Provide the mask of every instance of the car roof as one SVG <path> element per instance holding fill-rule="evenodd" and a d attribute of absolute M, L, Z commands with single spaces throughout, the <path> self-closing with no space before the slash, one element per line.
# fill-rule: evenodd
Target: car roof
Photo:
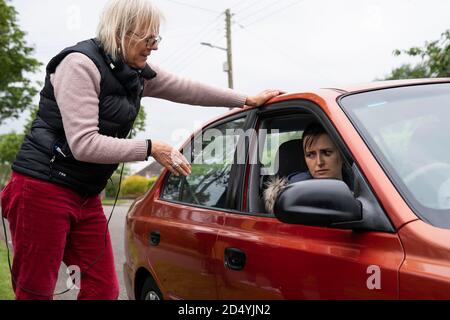
<path fill-rule="evenodd" d="M 384 88 L 405 86 L 412 85 L 422 84 L 437 83 L 450 82 L 450 78 L 425 78 L 421 79 L 414 79 L 398 80 L 376 81 L 368 83 L 345 86 L 336 90 L 343 91 L 349 93 L 357 92 L 362 91 L 375 90 Z"/>
<path fill-rule="evenodd" d="M 422 79 L 390 80 L 384 81 L 377 81 L 366 83 L 328 88 L 322 88 L 308 91 L 298 92 L 292 92 L 283 94 L 269 100 L 266 104 L 267 105 L 279 102 L 296 99 L 306 99 L 315 100 L 325 98 L 335 99 L 344 94 L 354 93 L 374 90 L 420 84 L 443 83 L 450 83 L 450 78 L 424 78 Z M 243 108 L 235 108 L 230 111 L 215 118 L 207 122 L 206 126 L 216 121 L 241 112 L 252 109 L 258 108 L 260 107 L 252 107 L 246 106 Z"/>

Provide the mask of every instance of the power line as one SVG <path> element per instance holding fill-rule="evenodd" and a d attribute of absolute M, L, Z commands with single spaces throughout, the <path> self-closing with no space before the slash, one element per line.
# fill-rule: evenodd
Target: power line
<path fill-rule="evenodd" d="M 183 33 L 177 32 L 179 33 L 170 33 L 164 37 L 168 39 L 184 37 L 188 40 L 184 41 L 183 46 L 185 48 L 194 42 L 195 39 L 198 39 L 202 37 L 206 34 L 212 32 L 213 32 L 218 29 L 218 28 L 221 24 L 219 20 L 217 22 L 208 26 L 204 26 L 195 28 L 193 31 L 188 31 Z"/>
<path fill-rule="evenodd" d="M 185 69 L 185 64 L 188 60 L 189 61 L 191 62 L 186 65 L 192 64 L 190 63 L 195 62 L 195 60 L 199 54 L 202 50 L 206 51 L 206 48 L 197 43 L 195 48 L 190 52 L 176 61 L 177 62 L 173 63 L 174 69 L 180 71 Z M 224 36 L 222 35 L 216 35 L 216 36 L 212 42 L 216 41 Z"/>
<path fill-rule="evenodd" d="M 220 12 L 214 10 L 197 6 L 193 5 L 178 1 L 172 0 L 165 0 L 179 5 L 190 7 L 190 8 L 204 11 L 217 14 Z"/>
<path fill-rule="evenodd" d="M 295 2 L 288 5 L 280 8 L 277 10 L 273 11 L 266 15 L 249 23 L 246 25 L 247 27 L 257 23 L 271 16 L 273 16 L 289 8 L 304 2 L 304 0 L 296 0 Z"/>
<path fill-rule="evenodd" d="M 245 1 L 241 0 L 238 0 L 230 6 L 228 7 L 230 8 L 234 11 L 235 11 L 244 4 L 245 4 Z"/>
<path fill-rule="evenodd" d="M 201 49 L 204 47 L 200 45 L 200 41 L 205 41 L 214 38 L 214 39 L 219 38 L 223 38 L 223 34 L 220 32 L 216 30 L 211 30 L 208 32 L 204 33 L 200 36 L 201 38 L 197 37 L 195 38 L 199 40 L 192 41 L 191 45 L 186 49 L 182 51 L 182 53 L 175 58 L 170 61 L 171 65 L 176 66 L 177 66 L 181 64 L 185 61 L 192 57 L 195 54 Z"/>
<path fill-rule="evenodd" d="M 239 19 L 242 21 L 242 22 L 248 18 L 251 17 L 253 17 L 259 13 L 275 5 L 280 4 L 277 2 L 271 2 L 273 3 L 268 3 L 268 4 L 262 7 L 257 10 L 242 18 Z"/>
<path fill-rule="evenodd" d="M 198 59 L 211 49 L 209 49 L 203 46 L 199 46 L 199 48 L 200 50 L 194 55 L 190 57 L 187 57 L 191 59 L 184 59 L 186 60 L 182 61 L 183 63 L 187 60 L 189 60 L 189 62 L 183 65 L 178 64 L 180 67 L 174 72 L 179 73 L 185 70 L 189 67 L 194 63 L 198 61 Z M 211 41 L 209 42 L 215 42 L 219 40 L 223 35 L 218 36 L 220 37 L 216 37 Z"/>
<path fill-rule="evenodd" d="M 188 51 L 193 47 L 197 45 L 201 38 L 206 36 L 208 33 L 216 31 L 214 29 L 221 23 L 218 18 L 224 13 L 219 14 L 214 20 L 207 24 L 203 27 L 201 32 L 196 34 L 195 36 L 188 39 L 180 46 L 184 49 L 182 50 L 180 55 L 180 51 L 175 51 L 177 52 L 173 53 L 164 59 L 163 58 L 162 63 L 168 62 L 170 60 L 177 59 L 181 56 L 184 56 L 186 53 Z"/>
<path fill-rule="evenodd" d="M 232 89 L 234 88 L 233 81 L 233 73 L 232 52 L 231 29 L 231 18 L 232 16 L 231 11 L 229 8 L 225 10 L 226 40 L 226 48 L 220 47 L 207 42 L 203 42 L 200 44 L 214 48 L 220 49 L 226 51 L 227 55 L 226 65 L 226 69 L 223 70 L 227 72 L 228 78 L 228 87 Z M 200 54 L 197 56 L 194 58 L 199 58 Z M 184 70 L 187 66 L 182 66 Z M 192 64 L 193 60 L 194 59 L 190 59 Z M 184 64 L 184 59 L 183 62 Z"/>
<path fill-rule="evenodd" d="M 263 3 L 264 0 L 263 1 L 259 0 L 255 0 L 255 1 L 248 3 L 245 7 L 240 9 L 240 13 L 239 13 L 235 15 L 240 15 L 247 10 L 249 10 L 249 8 L 251 8 L 257 4 L 259 4 Z M 237 12 L 236 8 L 233 8 L 233 11 Z"/>
<path fill-rule="evenodd" d="M 164 61 L 172 60 L 171 64 L 173 68 L 180 72 L 189 67 L 192 63 L 197 62 L 197 59 L 204 54 L 203 48 L 198 46 L 195 40 L 189 39 L 191 46 L 182 50 L 182 55 L 178 55 L 175 59 L 171 59 L 175 56 L 173 55 Z M 279 7 L 275 10 L 272 10 L 267 14 L 262 17 L 260 16 L 250 21 L 247 26 L 260 22 L 270 16 L 278 13 L 302 2 L 302 0 L 297 0 L 286 5 Z M 254 17 L 259 13 L 267 12 L 269 8 L 276 6 L 277 2 L 270 2 L 258 7 L 257 10 L 250 14 L 243 17 L 243 21 L 250 17 Z M 193 39 L 201 37 L 205 38 L 206 35 L 215 31 L 210 29 L 206 28 Z M 226 9 L 227 17 L 227 26 L 230 27 L 230 9 Z M 227 30 L 227 48 L 232 48 L 229 42 L 230 37 L 228 36 L 229 32 Z M 284 55 L 295 61 L 296 59 L 284 52 L 279 51 Z M 227 54 L 229 55 L 228 60 L 230 65 L 231 55 L 228 49 Z M 252 2 L 246 5 L 248 9 L 250 7 L 256 2 Z M 211 23 L 215 26 L 217 23 L 217 19 Z M 240 24 L 242 28 L 249 32 L 246 27 Z M 232 87 L 232 85 L 229 80 L 229 86 Z M 209 46 L 216 47 L 211 45 Z"/>
<path fill-rule="evenodd" d="M 237 23 L 239 27 L 247 32 L 253 36 L 250 38 L 254 41 L 255 38 L 257 38 L 262 41 L 257 44 L 265 43 L 267 40 L 260 36 L 254 32 L 251 31 L 240 23 Z M 286 52 L 282 50 L 277 46 L 275 46 L 270 48 L 272 49 L 270 50 L 274 50 L 286 57 L 290 59 L 297 64 L 301 62 L 296 58 Z"/>
<path fill-rule="evenodd" d="M 199 25 L 187 26 L 182 26 L 174 28 L 170 28 L 163 34 L 164 38 L 173 37 L 177 37 L 181 34 L 191 34 L 196 32 L 196 30 L 201 30 L 205 28 L 205 25 L 203 24 Z M 193 31 L 187 31 L 189 30 L 195 30 Z M 179 32 L 180 30 L 181 32 L 181 33 Z"/>
<path fill-rule="evenodd" d="M 197 37 L 196 38 L 196 39 L 191 41 L 189 45 L 178 51 L 178 54 L 172 55 L 173 56 L 169 59 L 165 59 L 164 62 L 169 62 L 169 60 L 172 65 L 176 65 L 181 61 L 179 60 L 183 60 L 187 57 L 194 51 L 198 49 L 200 40 L 203 39 L 208 38 L 217 34 L 219 34 L 219 31 L 211 30 L 210 31 L 202 34 L 201 38 Z"/>
<path fill-rule="evenodd" d="M 194 52 L 188 56 L 184 57 L 184 59 L 179 61 L 179 62 L 176 66 L 176 72 L 180 72 L 183 71 L 195 62 L 196 62 L 198 58 L 206 53 L 209 49 L 204 46 L 199 45 Z M 216 42 L 222 38 L 223 38 L 223 35 L 216 35 L 215 37 L 207 38 L 212 42 Z"/>
<path fill-rule="evenodd" d="M 237 23 L 239 27 L 247 32 L 252 35 L 251 39 L 256 43 L 262 47 L 262 42 L 263 44 L 266 40 L 262 37 L 256 33 L 250 30 L 244 26 L 238 23 Z M 290 60 L 300 67 L 301 67 L 301 61 L 296 57 L 295 57 L 283 50 L 281 50 L 279 46 L 274 46 L 270 48 L 272 49 L 271 50 L 277 51 L 277 52 L 285 57 L 289 58 Z M 315 74 L 317 76 L 323 80 L 327 79 L 326 75 L 321 71 L 316 69 Z M 255 41 L 255 37 L 262 41 L 261 42 Z"/>

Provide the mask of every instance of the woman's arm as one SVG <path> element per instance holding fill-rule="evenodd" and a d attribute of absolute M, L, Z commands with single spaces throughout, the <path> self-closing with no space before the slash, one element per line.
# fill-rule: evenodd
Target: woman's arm
<path fill-rule="evenodd" d="M 68 144 L 75 159 L 86 162 L 106 164 L 111 164 L 123 162 L 142 161 L 147 158 L 147 141 L 136 139 L 122 139 L 110 137 L 99 134 L 99 99 L 101 75 L 98 69 L 90 58 L 80 53 L 71 53 L 60 64 L 51 78 L 57 103 L 59 107 Z"/>
<path fill-rule="evenodd" d="M 151 68 L 158 74 L 153 80 L 146 81 L 143 95 L 150 97 L 160 98 L 180 103 L 203 106 L 230 107 L 241 107 L 245 105 L 247 99 L 246 95 L 240 94 L 230 89 L 220 88 L 208 85 L 202 83 L 177 76 L 166 71 L 155 65 L 150 64 Z"/>

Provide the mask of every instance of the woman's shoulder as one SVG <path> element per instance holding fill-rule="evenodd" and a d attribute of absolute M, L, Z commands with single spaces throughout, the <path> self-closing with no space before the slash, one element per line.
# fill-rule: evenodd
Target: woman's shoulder
<path fill-rule="evenodd" d="M 290 182 L 288 183 L 293 183 L 303 181 L 312 179 L 312 177 L 309 171 L 302 171 L 298 172 L 295 172 L 291 174 L 287 177 L 287 180 Z"/>
<path fill-rule="evenodd" d="M 91 71 L 95 72 L 96 70 L 98 73 L 98 69 L 93 61 L 86 55 L 82 53 L 78 52 L 74 52 L 70 53 L 63 59 L 58 67 L 63 66 L 72 68 L 77 69 L 83 69 L 87 71 Z"/>
<path fill-rule="evenodd" d="M 95 64 L 89 57 L 82 53 L 74 52 L 67 55 L 61 62 L 55 70 L 55 74 L 60 72 L 65 74 L 70 76 L 70 74 L 74 76 L 83 74 L 94 80 L 99 81 L 101 77 L 99 70 Z"/>
<path fill-rule="evenodd" d="M 55 88 L 59 86 L 60 83 L 65 83 L 70 82 L 72 87 L 76 87 L 77 85 L 86 86 L 86 82 L 93 83 L 93 87 L 96 92 L 99 93 L 100 87 L 101 75 L 99 70 L 93 61 L 88 57 L 81 53 L 75 52 L 67 55 L 56 68 L 55 73 L 50 76 L 52 84 Z"/>

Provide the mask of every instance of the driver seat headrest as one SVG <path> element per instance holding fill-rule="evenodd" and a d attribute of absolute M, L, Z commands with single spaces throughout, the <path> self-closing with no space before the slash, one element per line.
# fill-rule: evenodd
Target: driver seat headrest
<path fill-rule="evenodd" d="M 275 165 L 275 169 L 278 168 L 278 170 L 274 174 L 280 177 L 286 177 L 292 173 L 299 171 L 307 171 L 307 166 L 304 157 L 303 147 L 302 143 L 302 139 L 294 139 L 281 144 L 277 151 L 276 156 L 274 160 Z"/>

